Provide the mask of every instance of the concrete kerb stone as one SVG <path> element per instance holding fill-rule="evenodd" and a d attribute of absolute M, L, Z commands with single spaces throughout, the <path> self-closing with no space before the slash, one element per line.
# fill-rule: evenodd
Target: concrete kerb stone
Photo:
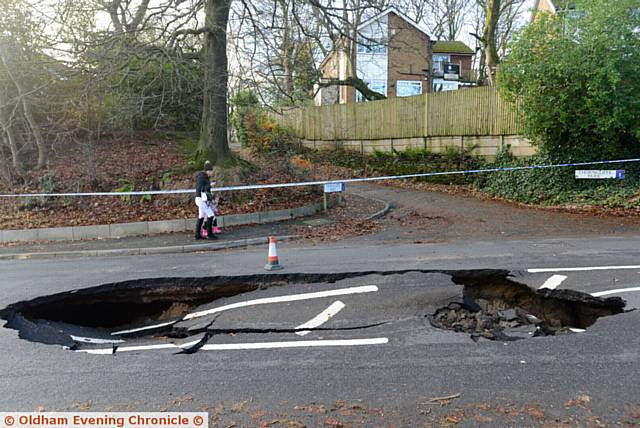
<path fill-rule="evenodd" d="M 82 250 L 72 251 L 5 254 L 0 255 L 0 260 L 27 260 L 57 258 L 73 258 L 105 256 L 155 255 L 153 254 L 180 253 L 186 253 L 210 251 L 214 251 L 256 245 L 268 244 L 268 237 L 260 237 L 231 241 L 227 241 L 179 246 L 121 249 L 97 250 Z M 279 242 L 291 240 L 298 238 L 298 235 L 284 235 L 275 237 Z"/>
<path fill-rule="evenodd" d="M 191 231 L 195 222 L 191 219 L 178 219 L 173 220 L 127 223 L 56 228 L 9 230 L 0 230 L 0 242 L 59 241 L 72 241 L 86 239 L 113 238 L 161 233 Z M 259 224 L 287 220 L 293 218 L 314 215 L 322 209 L 322 203 L 316 203 L 311 205 L 290 209 L 223 216 L 218 217 L 218 227 L 224 227 L 251 224 Z"/>
<path fill-rule="evenodd" d="M 237 225 L 254 224 L 258 224 L 260 221 L 260 213 L 248 213 L 246 214 L 231 215 L 226 217 L 224 223 L 225 227 L 233 226 Z"/>
<path fill-rule="evenodd" d="M 91 226 L 80 226 L 72 227 L 72 240 L 93 239 L 108 237 L 109 235 L 109 225 L 95 225 Z"/>
<path fill-rule="evenodd" d="M 148 233 L 151 234 L 161 233 L 180 232 L 187 230 L 191 226 L 187 224 L 187 219 L 176 219 L 178 220 L 156 221 L 148 222 Z"/>
<path fill-rule="evenodd" d="M 116 238 L 128 236 L 145 235 L 149 234 L 149 222 L 136 222 L 132 223 L 127 223 L 109 224 L 109 238 Z"/>
<path fill-rule="evenodd" d="M 3 231 L 2 238 L 3 236 L 3 242 L 22 241 L 38 241 L 36 229 L 27 229 L 25 230 L 7 230 Z"/>
<path fill-rule="evenodd" d="M 267 223 L 288 220 L 294 217 L 292 209 L 282 209 L 284 210 L 270 211 L 259 213 L 259 223 Z"/>
<path fill-rule="evenodd" d="M 375 198 L 368 197 L 369 199 L 373 199 L 385 204 L 384 208 L 373 214 L 369 216 L 366 220 L 372 220 L 381 218 L 388 214 L 391 209 L 391 204 L 389 201 L 385 201 Z"/>
<path fill-rule="evenodd" d="M 68 239 L 73 237 L 73 227 L 62 227 L 60 228 L 50 228 L 32 229 L 36 232 L 37 240 L 41 241 L 60 240 Z"/>

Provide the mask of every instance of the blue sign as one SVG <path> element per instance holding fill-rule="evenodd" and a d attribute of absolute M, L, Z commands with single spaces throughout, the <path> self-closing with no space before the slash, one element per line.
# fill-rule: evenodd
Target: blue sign
<path fill-rule="evenodd" d="M 625 178 L 625 170 L 575 170 L 575 179 L 619 179 L 621 180 Z"/>
<path fill-rule="evenodd" d="M 341 182 L 342 183 L 328 183 L 324 184 L 324 193 L 344 192 L 345 190 L 345 183 Z"/>

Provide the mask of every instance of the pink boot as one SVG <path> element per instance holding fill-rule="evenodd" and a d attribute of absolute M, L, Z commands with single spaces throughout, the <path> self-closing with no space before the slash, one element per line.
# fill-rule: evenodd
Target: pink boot
<path fill-rule="evenodd" d="M 215 226 L 216 227 L 212 227 L 214 228 L 212 229 L 214 233 L 219 234 L 221 233 L 221 229 L 219 227 Z"/>

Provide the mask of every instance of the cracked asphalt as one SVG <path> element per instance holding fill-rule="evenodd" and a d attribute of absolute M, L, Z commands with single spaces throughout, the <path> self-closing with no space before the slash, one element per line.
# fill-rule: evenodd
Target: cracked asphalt
<path fill-rule="evenodd" d="M 626 300 L 629 312 L 600 319 L 584 333 L 509 342 L 481 341 L 475 344 L 468 335 L 434 329 L 423 316 L 460 291 L 447 274 L 370 275 L 330 282 L 292 284 L 268 287 L 220 299 L 199 310 L 253 300 L 374 285 L 378 291 L 253 306 L 224 312 L 212 324 L 221 330 L 244 328 L 288 331 L 218 333 L 207 344 L 227 345 L 325 340 L 389 339 L 385 343 L 339 346 L 262 349 L 200 350 L 192 354 L 178 354 L 179 349 L 140 350 L 106 355 L 91 355 L 20 339 L 16 330 L 1 328 L 0 410 L 5 411 L 168 411 L 208 411 L 212 427 L 303 427 L 542 426 L 638 426 L 640 422 L 640 339 L 637 333 L 640 320 L 640 291 L 624 291 L 640 287 L 640 237 L 629 224 L 610 233 L 601 223 L 592 234 L 570 229 L 570 219 L 561 225 L 549 226 L 558 233 L 522 233 L 505 239 L 490 227 L 466 241 L 446 238 L 443 242 L 421 243 L 405 227 L 402 234 L 363 237 L 332 243 L 287 242 L 277 247 L 285 273 L 326 273 L 415 269 L 434 270 L 507 269 L 514 279 L 536 290 L 554 275 L 566 276 L 557 287 L 592 293 L 610 291 Z M 50 294 L 140 278 L 193 277 L 265 274 L 266 247 L 208 253 L 75 259 L 0 261 L 0 307 Z M 290 330 L 315 317 L 339 299 L 345 306 L 322 326 L 328 328 L 300 337 Z M 569 270 L 577 267 L 602 269 Z"/>

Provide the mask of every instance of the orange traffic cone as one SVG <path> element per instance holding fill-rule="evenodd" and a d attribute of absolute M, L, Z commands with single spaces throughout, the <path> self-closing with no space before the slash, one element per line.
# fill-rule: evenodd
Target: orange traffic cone
<path fill-rule="evenodd" d="M 265 269 L 270 271 L 273 270 L 278 270 L 283 268 L 279 263 L 277 254 L 276 243 L 276 239 L 273 235 L 269 237 L 269 242 L 268 261 L 266 265 L 265 264 Z"/>

